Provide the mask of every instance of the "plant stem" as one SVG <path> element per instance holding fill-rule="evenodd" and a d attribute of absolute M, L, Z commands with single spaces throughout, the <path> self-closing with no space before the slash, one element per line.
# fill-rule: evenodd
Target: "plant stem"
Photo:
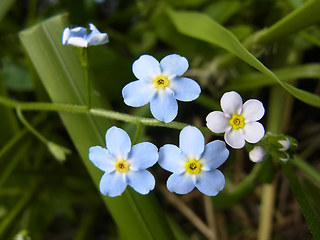
<path fill-rule="evenodd" d="M 105 117 L 103 118 L 118 120 L 135 124 L 140 124 L 149 126 L 162 127 L 172 128 L 180 130 L 189 125 L 189 124 L 178 122 L 173 121 L 169 123 L 165 123 L 153 118 L 147 118 L 134 116 L 109 110 L 99 109 L 91 109 L 88 111 L 87 107 L 82 105 L 63 104 L 57 103 L 50 103 L 38 102 L 28 103 L 20 102 L 13 100 L 0 96 L 0 104 L 13 108 L 18 108 L 25 111 L 35 111 L 40 110 L 44 111 L 67 112 L 73 113 L 88 114 L 96 116 Z M 206 127 L 197 127 L 205 134 L 209 134 L 218 136 L 222 136 L 222 134 L 216 134 L 212 132 Z"/>
<path fill-rule="evenodd" d="M 90 110 L 91 108 L 91 83 L 88 74 L 88 52 L 87 48 L 81 48 L 82 50 L 81 59 L 81 63 L 84 70 L 84 75 L 86 87 L 86 93 L 87 105 L 87 109 Z"/>
<path fill-rule="evenodd" d="M 48 141 L 47 139 L 34 128 L 29 124 L 29 123 L 24 117 L 19 107 L 16 109 L 17 115 L 22 124 L 36 137 L 46 145 L 47 145 Z"/>

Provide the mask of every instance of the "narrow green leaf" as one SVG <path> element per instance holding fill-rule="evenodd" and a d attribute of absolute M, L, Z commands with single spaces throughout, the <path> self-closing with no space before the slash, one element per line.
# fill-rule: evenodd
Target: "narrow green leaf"
<path fill-rule="evenodd" d="M 1 0 L 0 3 L 0 22 L 4 16 L 5 16 L 7 12 L 13 4 L 15 0 Z"/>
<path fill-rule="evenodd" d="M 64 16 L 59 15 L 21 32 L 19 36 L 52 101 L 56 103 L 85 104 L 85 85 L 84 72 L 81 66 L 78 55 L 77 48 L 70 46 L 63 46 L 61 43 L 62 32 L 66 25 L 66 20 Z M 106 197 L 102 197 L 116 223 L 122 236 L 126 239 L 172 239 L 172 233 L 163 213 L 160 208 L 159 204 L 154 197 L 152 193 L 146 196 L 142 196 L 133 191 L 129 188 L 119 197 L 114 198 Z M 95 145 L 105 146 L 104 137 L 105 133 L 110 124 L 105 119 L 86 115 L 64 113 L 60 113 L 61 118 L 75 145 L 81 157 L 84 164 L 97 187 L 99 186 L 100 179 L 103 173 L 94 166 L 88 159 L 88 148 Z M 101 102 L 97 95 L 92 94 L 92 106 L 101 108 L 106 104 Z"/>
<path fill-rule="evenodd" d="M 301 187 L 301 185 L 298 179 L 297 178 L 295 173 L 292 168 L 289 164 L 283 164 L 282 167 L 284 173 L 289 183 L 291 189 L 296 199 L 299 204 L 303 214 L 304 215 L 307 222 L 314 237 L 314 239 L 320 239 L 320 218 L 313 206 L 310 203 L 306 195 L 306 194 Z"/>
<path fill-rule="evenodd" d="M 300 30 L 315 24 L 320 21 L 320 0 L 311 0 L 305 2 L 302 6 L 298 8 L 276 23 L 269 28 L 260 32 L 255 40 L 256 43 L 262 43 L 260 44 L 268 43 L 280 39 Z"/>
<path fill-rule="evenodd" d="M 288 68 L 275 69 L 273 72 L 283 81 L 288 81 L 297 80 L 302 78 L 304 79 L 309 78 L 320 79 L 320 64 L 305 64 L 305 65 L 286 67 Z M 253 89 L 257 88 L 271 85 L 276 84 L 274 80 L 268 76 L 260 73 L 252 73 L 238 76 L 236 80 L 232 81 L 226 86 L 225 90 L 244 90 Z"/>
<path fill-rule="evenodd" d="M 191 37 L 199 39 L 221 47 L 237 56 L 244 61 L 280 84 L 285 89 L 298 99 L 313 106 L 320 108 L 320 97 L 318 96 L 294 87 L 285 82 L 281 81 L 274 73 L 267 68 L 244 47 L 232 33 L 206 15 L 200 13 L 184 11 L 176 11 L 169 9 L 168 13 L 171 19 L 178 30 L 180 32 Z"/>

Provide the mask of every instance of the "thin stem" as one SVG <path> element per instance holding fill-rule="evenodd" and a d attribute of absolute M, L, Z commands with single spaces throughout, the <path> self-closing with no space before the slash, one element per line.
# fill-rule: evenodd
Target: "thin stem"
<path fill-rule="evenodd" d="M 20 109 L 21 108 L 18 108 L 16 109 L 17 115 L 22 124 L 36 137 L 46 145 L 48 144 L 48 140 L 34 128 L 30 125 L 28 121 L 25 119 Z"/>
<path fill-rule="evenodd" d="M 88 57 L 87 48 L 82 48 L 81 63 L 84 70 L 84 75 L 86 87 L 86 93 L 87 105 L 87 109 L 90 110 L 91 108 L 91 83 L 88 74 Z"/>
<path fill-rule="evenodd" d="M 88 111 L 87 106 L 66 104 L 54 103 L 46 103 L 42 102 L 26 103 L 13 100 L 0 96 L 0 104 L 2 104 L 12 108 L 18 108 L 24 111 L 35 111 L 39 110 L 46 111 L 65 112 L 85 114 L 90 114 L 90 115 L 103 117 L 108 119 L 112 119 L 137 124 L 139 123 L 143 125 L 159 127 L 164 127 L 178 129 L 180 130 L 189 125 L 189 124 L 178 122 L 173 121 L 169 123 L 165 123 L 153 118 L 146 118 L 134 116 L 109 110 L 99 109 L 91 109 Z M 218 136 L 222 136 L 222 134 L 215 134 L 205 127 L 198 127 L 200 131 L 205 134 L 209 134 Z"/>

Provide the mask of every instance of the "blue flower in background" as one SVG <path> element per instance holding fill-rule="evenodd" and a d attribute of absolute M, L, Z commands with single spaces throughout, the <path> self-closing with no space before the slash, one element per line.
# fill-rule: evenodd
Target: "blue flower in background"
<path fill-rule="evenodd" d="M 210 196 L 215 196 L 224 188 L 225 182 L 224 176 L 217 168 L 227 160 L 229 153 L 224 142 L 219 140 L 213 141 L 205 145 L 202 133 L 196 127 L 186 126 L 180 133 L 180 139 L 179 148 L 176 146 L 171 144 L 167 144 L 160 148 L 159 157 L 159 163 L 161 167 L 173 173 L 167 180 L 167 187 L 169 191 L 181 194 L 185 194 L 191 192 L 196 187 L 203 193 Z"/>
<path fill-rule="evenodd" d="M 107 195 L 111 197 L 119 196 L 125 189 L 127 185 L 130 185 L 133 189 L 141 194 L 146 194 L 155 187 L 155 180 L 152 174 L 145 169 L 154 165 L 158 159 L 158 150 L 156 146 L 148 142 L 139 143 L 131 147 L 131 141 L 127 133 L 122 129 L 115 127 L 111 127 L 106 133 L 105 137 L 106 141 L 106 149 L 99 146 L 90 147 L 89 152 L 89 158 L 97 168 L 105 172 L 100 181 L 100 190 L 103 195 Z"/>
<path fill-rule="evenodd" d="M 188 69 L 188 62 L 186 58 L 176 54 L 172 54 L 165 57 L 159 62 L 153 57 L 149 55 L 142 55 L 139 59 L 134 62 L 132 67 L 134 75 L 139 79 L 129 83 L 123 88 L 122 93 L 125 103 L 130 106 L 135 107 L 140 107 L 150 102 L 151 114 L 157 119 L 167 123 L 172 121 L 177 116 L 178 110 L 177 100 L 182 101 L 191 101 L 196 99 L 200 95 L 201 89 L 197 82 L 189 78 L 180 76 Z"/>
<path fill-rule="evenodd" d="M 67 45 L 71 45 L 79 47 L 87 47 L 91 45 L 99 45 L 107 43 L 109 41 L 107 33 L 101 33 L 91 22 L 89 25 L 91 31 L 88 35 L 87 33 L 87 29 L 82 27 L 77 27 L 70 29 L 68 27 L 64 29 L 62 39 L 62 44 Z"/>

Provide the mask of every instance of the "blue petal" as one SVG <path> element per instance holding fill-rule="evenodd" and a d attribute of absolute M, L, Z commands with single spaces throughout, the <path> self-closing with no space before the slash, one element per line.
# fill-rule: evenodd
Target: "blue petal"
<path fill-rule="evenodd" d="M 144 170 L 152 166 L 158 161 L 159 156 L 158 152 L 158 148 L 153 144 L 148 142 L 144 142 L 135 145 L 132 147 L 128 157 L 131 161 L 130 169 L 135 170 L 133 171 Z"/>
<path fill-rule="evenodd" d="M 204 142 L 204 138 L 200 130 L 195 127 L 189 126 L 186 127 L 181 130 L 180 135 L 179 145 L 182 152 L 187 158 L 191 158 L 200 159 L 201 154 L 203 153 L 205 144 Z"/>
<path fill-rule="evenodd" d="M 117 158 L 120 159 L 120 158 L 127 159 L 128 153 L 130 152 L 131 148 L 131 141 L 127 133 L 123 130 L 119 128 L 113 126 L 107 131 L 105 136 L 107 148 L 112 155 Z"/>
<path fill-rule="evenodd" d="M 181 76 L 188 68 L 189 67 L 188 62 L 186 58 L 176 54 L 172 54 L 165 57 L 160 61 L 160 65 L 162 72 L 162 74 L 170 78 L 177 76 Z"/>
<path fill-rule="evenodd" d="M 122 95 L 126 104 L 133 107 L 139 107 L 144 105 L 150 102 L 150 101 L 154 96 L 156 92 L 156 88 L 154 87 L 152 83 L 145 82 L 145 81 L 144 81 L 139 80 L 128 83 L 122 90 Z"/>
<path fill-rule="evenodd" d="M 166 123 L 170 122 L 177 116 L 178 110 L 178 105 L 176 99 L 174 98 L 174 94 L 170 89 L 166 90 L 159 90 L 158 92 L 151 101 L 150 104 L 151 112 L 153 116 L 157 119 Z"/>
<path fill-rule="evenodd" d="M 158 162 L 161 167 L 168 171 L 173 172 L 179 174 L 179 173 L 183 173 L 185 170 L 185 164 L 184 157 L 181 152 L 181 150 L 176 146 L 171 144 L 167 144 L 160 148 L 159 153 L 159 160 Z"/>
<path fill-rule="evenodd" d="M 100 181 L 100 191 L 103 195 L 107 195 L 111 197 L 120 196 L 125 189 L 127 185 L 126 178 L 124 174 L 119 174 L 119 173 L 115 171 L 111 173 L 105 173 L 102 177 Z"/>
<path fill-rule="evenodd" d="M 115 170 L 114 162 L 112 156 L 110 156 L 109 151 L 106 149 L 99 146 L 89 147 L 89 158 L 93 163 L 96 167 L 103 171 L 108 172 Z"/>
<path fill-rule="evenodd" d="M 203 173 L 199 175 L 195 184 L 199 191 L 209 196 L 216 196 L 224 187 L 225 183 L 225 179 L 223 174 L 218 170 L 214 170 L 212 171 L 203 171 Z"/>
<path fill-rule="evenodd" d="M 66 27 L 63 32 L 62 35 L 62 44 L 64 44 L 65 45 L 70 36 L 71 30 L 67 27 Z"/>
<path fill-rule="evenodd" d="M 170 87 L 174 92 L 174 95 L 177 100 L 184 101 L 190 101 L 194 100 L 199 97 L 200 93 L 201 93 L 201 89 L 198 83 L 193 80 L 189 78 L 180 77 L 176 77 L 178 78 L 174 78 L 171 82 Z"/>
<path fill-rule="evenodd" d="M 145 170 L 144 171 L 140 171 L 134 172 L 136 171 L 129 172 L 131 173 L 127 175 L 128 183 L 133 189 L 139 193 L 144 195 L 148 193 L 149 193 L 150 190 L 154 189 L 155 185 L 155 180 L 153 176 L 149 171 Z"/>
<path fill-rule="evenodd" d="M 209 143 L 205 146 L 205 148 L 204 152 L 202 156 L 202 159 L 204 159 L 204 163 L 203 168 L 207 170 L 215 169 L 225 162 L 229 155 L 229 151 L 226 147 L 226 145 L 224 141 L 216 140 Z"/>
<path fill-rule="evenodd" d="M 86 40 L 87 38 L 88 44 L 89 45 L 99 45 L 107 43 L 109 41 L 108 36 L 106 33 L 101 33 L 91 22 L 89 25 L 90 27 L 91 33 L 87 35 Z"/>
<path fill-rule="evenodd" d="M 134 74 L 138 79 L 150 81 L 148 80 L 152 79 L 156 78 L 156 77 L 161 75 L 160 65 L 158 61 L 153 57 L 150 55 L 143 55 L 133 63 L 132 69 Z"/>
<path fill-rule="evenodd" d="M 167 187 L 169 191 L 174 192 L 178 194 L 186 194 L 192 191 L 195 187 L 194 181 L 193 181 L 192 177 L 184 174 L 176 174 L 174 173 L 168 178 L 167 183 Z"/>

